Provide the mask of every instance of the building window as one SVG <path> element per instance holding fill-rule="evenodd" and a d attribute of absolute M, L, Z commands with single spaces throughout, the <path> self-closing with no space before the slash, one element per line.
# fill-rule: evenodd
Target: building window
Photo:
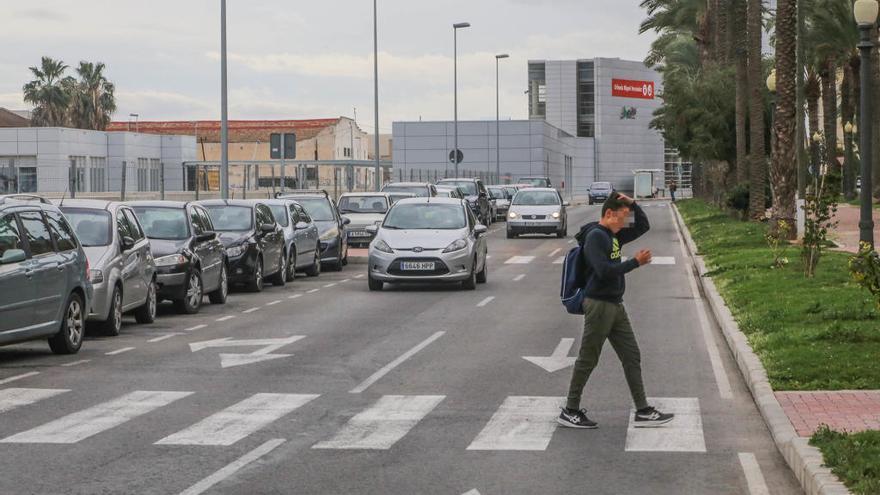
<path fill-rule="evenodd" d="M 158 159 L 150 159 L 150 191 L 160 191 L 161 172 L 160 174 L 161 165 L 161 161 Z"/>
<path fill-rule="evenodd" d="M 137 158 L 137 191 L 141 192 L 149 190 L 149 160 L 146 158 Z"/>
<path fill-rule="evenodd" d="M 107 177 L 106 164 L 106 157 L 90 157 L 90 164 L 88 173 L 89 179 L 89 190 L 92 192 L 106 192 L 107 188 L 106 177 Z"/>
<path fill-rule="evenodd" d="M 580 137 L 595 137 L 595 78 L 594 63 L 591 61 L 577 62 L 577 117 L 578 121 L 577 128 L 577 135 Z"/>
<path fill-rule="evenodd" d="M 545 64 L 542 62 L 538 63 L 529 63 L 528 67 L 529 87 L 529 115 L 530 119 L 544 119 L 546 116 L 546 85 Z"/>
<path fill-rule="evenodd" d="M 21 167 L 18 169 L 19 191 L 23 193 L 30 193 L 37 192 L 37 167 Z"/>
<path fill-rule="evenodd" d="M 69 156 L 72 169 L 69 174 L 70 179 L 72 182 L 72 188 L 77 192 L 86 192 L 88 187 L 87 182 L 87 157 L 83 156 Z"/>

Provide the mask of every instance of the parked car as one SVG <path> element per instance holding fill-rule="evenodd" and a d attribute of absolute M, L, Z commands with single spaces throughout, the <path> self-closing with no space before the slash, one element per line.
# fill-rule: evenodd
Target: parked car
<path fill-rule="evenodd" d="M 43 198 L 23 195 L 0 196 L 0 346 L 24 341 L 47 338 L 51 350 L 57 354 L 74 354 L 81 348 L 88 311 L 92 301 L 92 286 L 89 280 L 89 261 L 72 228 L 59 209 Z"/>
<path fill-rule="evenodd" d="M 381 290 L 385 282 L 401 283 L 416 282 L 461 282 L 463 289 L 474 290 L 477 283 L 484 283 L 487 279 L 487 245 L 485 237 L 487 227 L 478 223 L 469 205 L 463 200 L 448 198 L 415 198 L 400 201 L 392 207 L 381 226 L 368 227 L 377 232 L 376 237 L 369 247 L 368 288 L 373 291 Z"/>
<path fill-rule="evenodd" d="M 414 182 L 394 182 L 387 184 L 382 188 L 382 192 L 390 193 L 401 192 L 409 193 L 413 194 L 417 197 L 433 197 L 437 195 L 436 187 L 432 183 Z"/>
<path fill-rule="evenodd" d="M 443 197 L 459 199 L 464 199 L 464 195 L 460 192 L 462 191 L 457 187 L 449 186 L 439 186 L 436 188 L 438 197 Z"/>
<path fill-rule="evenodd" d="M 411 198 L 417 195 L 410 193 L 396 192 L 388 193 L 392 203 L 393 204 L 403 199 Z"/>
<path fill-rule="evenodd" d="M 320 248 L 320 260 L 325 267 L 338 271 L 348 263 L 348 240 L 345 234 L 345 227 L 350 221 L 341 216 L 327 192 L 322 190 L 296 190 L 278 196 L 278 199 L 290 199 L 294 200 L 303 207 L 305 211 L 317 226 L 319 232 Z"/>
<path fill-rule="evenodd" d="M 613 190 L 613 188 L 610 182 L 594 182 L 589 186 L 588 199 L 588 204 L 592 205 L 597 202 L 603 202 L 607 200 Z"/>
<path fill-rule="evenodd" d="M 292 200 L 278 199 L 274 200 L 258 200 L 270 208 L 276 220 L 283 230 L 287 273 L 286 275 L 287 281 L 293 281 L 297 271 L 304 271 L 308 274 L 317 275 L 320 271 L 320 241 L 317 227 L 301 205 Z"/>
<path fill-rule="evenodd" d="M 66 199 L 60 202 L 59 207 L 72 226 L 89 260 L 90 268 L 90 278 L 94 291 L 88 320 L 96 322 L 104 334 L 115 336 L 121 332 L 123 313 L 132 311 L 138 323 L 152 323 L 156 318 L 157 300 L 156 267 L 151 251 L 149 242 L 133 210 L 122 203 L 97 200 Z"/>
<path fill-rule="evenodd" d="M 481 179 L 475 178 L 452 178 L 440 180 L 437 184 L 439 186 L 444 185 L 458 187 L 464 195 L 465 199 L 480 223 L 488 226 L 492 223 L 491 208 L 487 191 Z"/>
<path fill-rule="evenodd" d="M 493 202 L 495 211 L 495 219 L 505 220 L 508 212 L 512 196 L 504 186 L 487 186 L 491 201 Z"/>
<path fill-rule="evenodd" d="M 383 220 L 392 203 L 389 193 L 379 193 L 346 193 L 341 195 L 337 203 L 339 213 L 351 221 L 346 230 L 349 245 L 357 247 L 367 247 L 373 238 L 374 233 L 364 229 L 368 226 L 380 224 Z"/>
<path fill-rule="evenodd" d="M 195 314 L 200 310 L 204 293 L 208 295 L 212 304 L 226 304 L 229 275 L 225 251 L 207 211 L 201 206 L 191 202 L 157 201 L 136 201 L 127 203 L 134 211 L 149 241 L 156 266 L 157 296 L 158 301 L 171 300 L 177 311 L 183 314 Z"/>
<path fill-rule="evenodd" d="M 207 211 L 225 250 L 229 271 L 229 282 L 234 285 L 243 285 L 252 292 L 262 292 L 266 279 L 277 286 L 285 286 L 287 279 L 287 261 L 284 249 L 284 233 L 268 206 L 262 203 L 249 200 L 207 200 L 199 202 Z"/>
<path fill-rule="evenodd" d="M 543 176 L 525 176 L 518 179 L 518 184 L 526 184 L 532 187 L 545 188 L 553 188 L 549 177 Z"/>
<path fill-rule="evenodd" d="M 551 188 L 528 188 L 519 191 L 512 199 L 507 222 L 507 238 L 511 239 L 523 234 L 555 234 L 560 238 L 567 236 L 567 215 L 566 208 L 570 203 L 563 201 L 558 191 Z"/>

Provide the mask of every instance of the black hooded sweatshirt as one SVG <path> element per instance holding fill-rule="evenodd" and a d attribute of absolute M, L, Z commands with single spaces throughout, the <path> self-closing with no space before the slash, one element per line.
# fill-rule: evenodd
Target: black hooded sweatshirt
<path fill-rule="evenodd" d="M 625 244 L 633 241 L 651 229 L 648 219 L 642 208 L 634 202 L 631 207 L 634 215 L 634 225 L 620 230 L 616 236 L 608 229 L 597 222 L 592 222 L 583 226 L 575 238 L 582 247 L 583 256 L 587 271 L 585 293 L 587 298 L 616 303 L 622 303 L 625 287 L 625 274 L 637 268 L 640 264 L 633 258 L 621 263 L 621 247 Z"/>

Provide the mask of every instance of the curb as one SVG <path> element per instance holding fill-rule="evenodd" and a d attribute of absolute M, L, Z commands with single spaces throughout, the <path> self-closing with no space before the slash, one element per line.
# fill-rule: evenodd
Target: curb
<path fill-rule="evenodd" d="M 778 449 L 799 481 L 807 495 L 851 495 L 850 491 L 823 463 L 823 457 L 819 449 L 808 444 L 809 440 L 798 435 L 777 399 L 767 377 L 766 371 L 759 359 L 750 346 L 745 335 L 741 332 L 729 309 L 724 302 L 711 278 L 704 275 L 708 270 L 702 257 L 698 255 L 696 246 L 676 206 L 672 208 L 678 228 L 683 236 L 696 273 L 699 285 L 734 357 L 741 373 L 768 428 Z"/>
<path fill-rule="evenodd" d="M 348 258 L 348 262 L 349 264 L 360 265 L 364 265 L 368 264 L 368 260 L 369 258 L 365 256 L 349 256 Z"/>

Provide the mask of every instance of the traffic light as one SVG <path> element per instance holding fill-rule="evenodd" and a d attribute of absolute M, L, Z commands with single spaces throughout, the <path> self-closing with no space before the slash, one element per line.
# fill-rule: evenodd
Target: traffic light
<path fill-rule="evenodd" d="M 284 159 L 296 159 L 296 133 L 284 133 Z M 273 134 L 270 135 L 270 159 L 281 159 L 281 154 L 280 150 L 281 146 L 281 134 Z"/>

